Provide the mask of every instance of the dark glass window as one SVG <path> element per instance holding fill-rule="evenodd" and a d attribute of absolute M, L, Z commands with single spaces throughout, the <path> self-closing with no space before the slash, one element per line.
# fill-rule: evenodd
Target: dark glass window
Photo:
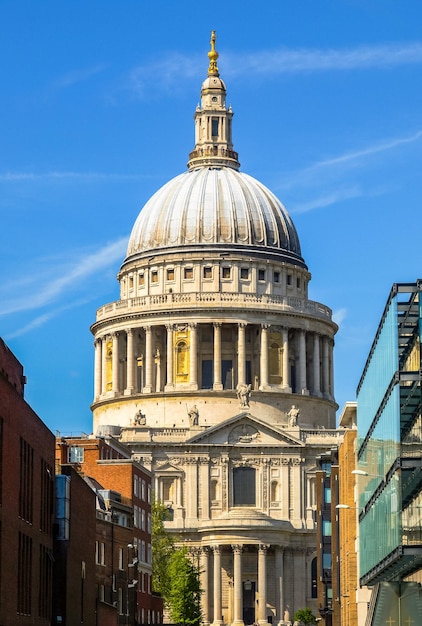
<path fill-rule="evenodd" d="M 256 506 L 256 492 L 255 469 L 248 467 L 241 467 L 233 469 L 233 506 Z"/>
<path fill-rule="evenodd" d="M 213 118 L 212 121 L 212 136 L 214 137 L 218 137 L 218 132 L 219 122 L 218 118 Z"/>
<path fill-rule="evenodd" d="M 174 280 L 174 268 L 171 268 L 167 269 L 167 280 L 171 281 Z"/>
<path fill-rule="evenodd" d="M 287 285 L 291 285 L 292 283 L 292 277 L 291 275 L 287 275 Z"/>
<path fill-rule="evenodd" d="M 225 279 L 230 279 L 231 273 L 231 268 L 229 267 L 222 267 L 222 278 Z"/>
<path fill-rule="evenodd" d="M 240 278 L 244 280 L 247 280 L 249 277 L 249 269 L 247 268 L 241 268 L 240 273 Z"/>
<path fill-rule="evenodd" d="M 279 283 L 280 281 L 280 272 L 276 271 L 274 273 L 274 283 Z"/>
<path fill-rule="evenodd" d="M 203 268 L 203 275 L 204 279 L 211 279 L 212 277 L 212 267 L 208 267 L 208 266 Z"/>
<path fill-rule="evenodd" d="M 259 269 L 258 272 L 258 280 L 263 281 L 265 280 L 265 270 L 261 269 Z"/>

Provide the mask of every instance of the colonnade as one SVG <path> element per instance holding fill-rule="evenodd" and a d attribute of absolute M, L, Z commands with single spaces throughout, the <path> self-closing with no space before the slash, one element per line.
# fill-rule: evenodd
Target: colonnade
<path fill-rule="evenodd" d="M 201 585 L 203 592 L 201 600 L 203 623 L 218 626 L 228 622 L 233 626 L 244 626 L 245 620 L 244 589 L 253 587 L 253 612 L 253 621 L 263 626 L 268 623 L 268 616 L 275 617 L 274 622 L 279 623 L 284 623 L 286 604 L 291 598 L 285 598 L 284 579 L 284 559 L 283 548 L 266 544 L 231 544 L 227 545 L 210 545 L 199 549 L 199 566 L 201 574 Z M 251 548 L 255 552 L 257 560 L 254 574 L 249 570 L 245 571 L 243 560 L 245 551 Z M 228 562 L 233 563 L 228 573 L 229 585 L 223 604 L 223 572 Z M 305 565 L 303 591 L 303 602 L 305 602 L 307 585 L 305 579 L 307 570 Z M 270 547 L 272 550 L 273 565 L 269 567 L 268 559 Z M 268 573 L 271 569 L 273 579 L 270 594 Z"/>
<path fill-rule="evenodd" d="M 180 325 L 148 325 L 111 332 L 95 338 L 95 369 L 94 386 L 95 400 L 112 395 L 141 393 L 168 392 L 185 389 L 194 390 L 202 388 L 202 381 L 198 381 L 199 368 L 205 359 L 212 361 L 212 389 L 217 391 L 227 388 L 223 379 L 223 360 L 233 356 L 231 385 L 233 389 L 238 385 L 251 384 L 254 389 L 264 391 L 273 389 L 333 399 L 333 338 L 317 332 L 266 324 L 231 324 L 213 323 L 212 354 L 206 353 L 199 334 L 203 326 L 212 326 L 209 322 L 205 324 L 194 323 L 183 325 L 186 340 L 183 345 L 187 352 L 184 374 L 181 381 L 178 360 L 181 343 L 178 339 Z M 229 344 L 231 352 L 228 356 L 226 343 L 223 351 L 222 326 L 235 328 L 237 338 L 235 345 Z M 247 344 L 247 330 L 249 339 L 253 336 L 253 343 Z M 140 378 L 137 369 L 142 368 Z"/>

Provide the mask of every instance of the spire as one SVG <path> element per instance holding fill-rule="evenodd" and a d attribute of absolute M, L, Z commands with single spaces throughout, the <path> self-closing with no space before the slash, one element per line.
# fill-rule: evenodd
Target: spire
<path fill-rule="evenodd" d="M 237 153 L 233 150 L 232 135 L 232 121 L 233 113 L 231 107 L 226 108 L 226 86 L 220 77 L 217 62 L 219 55 L 215 49 L 216 33 L 212 30 L 210 43 L 211 49 L 208 53 L 209 62 L 208 75 L 202 85 L 201 94 L 201 104 L 197 108 L 194 116 L 195 122 L 195 147 L 189 156 L 188 168 L 193 169 L 204 166 L 211 167 L 227 166 L 237 170 L 240 166 Z"/>
<path fill-rule="evenodd" d="M 214 75 L 219 76 L 219 73 L 217 65 L 217 60 L 219 56 L 218 52 L 215 50 L 215 46 L 216 36 L 215 31 L 211 31 L 211 41 L 210 39 L 211 50 L 207 53 L 210 60 L 208 71 L 208 75 Z"/>

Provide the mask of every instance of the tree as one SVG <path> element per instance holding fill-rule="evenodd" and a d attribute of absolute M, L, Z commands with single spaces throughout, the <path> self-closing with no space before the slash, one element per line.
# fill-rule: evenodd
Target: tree
<path fill-rule="evenodd" d="M 309 607 L 304 609 L 301 609 L 296 612 L 294 616 L 294 620 L 307 626 L 310 625 L 316 624 L 316 618 Z"/>
<path fill-rule="evenodd" d="M 170 577 L 168 565 L 171 557 L 175 549 L 173 540 L 168 532 L 164 529 L 164 522 L 168 517 L 168 510 L 162 502 L 154 500 L 152 504 L 152 526 L 151 530 L 152 536 L 152 586 L 155 591 L 161 594 L 163 601 L 167 603 L 170 585 Z"/>
<path fill-rule="evenodd" d="M 192 562 L 188 555 L 186 547 L 176 548 L 171 555 L 168 565 L 168 569 L 170 581 L 169 589 L 168 602 L 171 619 L 176 623 L 183 624 L 183 626 L 199 626 L 202 618 L 200 602 L 201 598 L 201 592 L 199 570 Z"/>

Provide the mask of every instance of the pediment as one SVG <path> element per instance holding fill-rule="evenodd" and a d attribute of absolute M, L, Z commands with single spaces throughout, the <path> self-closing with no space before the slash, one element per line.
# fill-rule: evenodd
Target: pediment
<path fill-rule="evenodd" d="M 180 467 L 177 466 L 171 463 L 166 460 L 161 460 L 157 459 L 155 462 L 155 472 L 156 474 L 160 474 L 160 472 L 167 473 L 171 472 L 172 474 L 176 474 L 181 472 Z"/>
<path fill-rule="evenodd" d="M 186 443 L 203 444 L 207 445 L 248 446 L 254 447 L 262 445 L 269 446 L 274 445 L 287 447 L 304 447 L 304 443 L 289 433 L 285 432 L 283 428 L 265 422 L 255 417 L 249 413 L 243 412 L 190 438 Z"/>

